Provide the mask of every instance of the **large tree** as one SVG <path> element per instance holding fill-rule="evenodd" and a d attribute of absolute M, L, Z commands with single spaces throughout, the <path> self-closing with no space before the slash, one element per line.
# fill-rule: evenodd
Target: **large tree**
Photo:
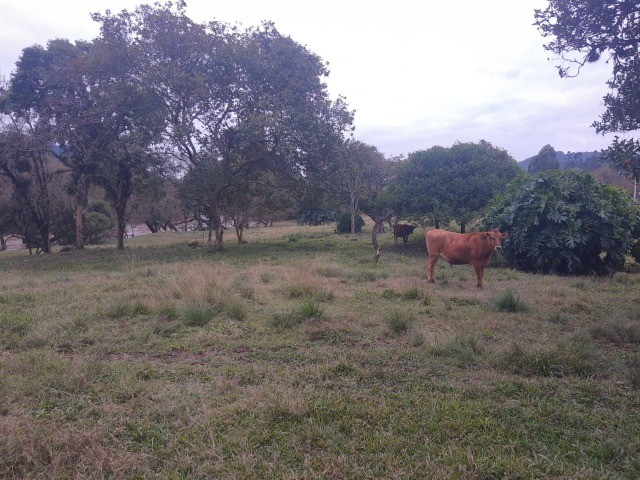
<path fill-rule="evenodd" d="M 138 178 L 145 175 L 157 162 L 158 156 L 150 153 L 149 147 L 156 141 L 163 126 L 162 119 L 156 114 L 158 102 L 136 79 L 131 63 L 123 59 L 118 43 L 101 37 L 90 43 L 80 42 L 73 44 L 66 40 L 59 39 L 48 42 L 47 47 L 33 46 L 24 49 L 5 97 L 4 108 L 9 114 L 26 118 L 29 123 L 37 122 L 39 130 L 47 133 L 51 151 L 73 172 L 70 190 L 76 198 L 76 247 L 83 248 L 82 220 L 90 183 L 102 185 L 116 216 L 118 249 L 124 248 L 125 218 L 126 206 Z"/>
<path fill-rule="evenodd" d="M 612 65 L 612 77 L 607 82 L 611 92 L 604 97 L 605 110 L 600 119 L 593 124 L 598 132 L 620 132 L 637 130 L 640 126 L 640 23 L 640 3 L 634 0 L 549 0 L 549 6 L 535 11 L 535 23 L 543 36 L 549 39 L 545 49 L 559 56 L 561 63 L 558 67 L 561 77 L 576 76 L 585 64 L 597 61 L 603 57 Z"/>
<path fill-rule="evenodd" d="M 65 39 L 56 39 L 48 42 L 46 47 L 36 45 L 25 48 L 18 61 L 4 98 L 4 111 L 13 117 L 26 118 L 32 124 L 37 121 L 40 132 L 47 130 L 51 143 L 56 146 L 50 150 L 73 172 L 69 189 L 74 196 L 76 205 L 76 248 L 83 248 L 83 210 L 86 205 L 96 148 L 103 134 L 101 126 L 102 116 L 95 117 L 92 98 L 93 91 L 85 73 L 91 44 L 84 42 L 71 43 Z"/>
<path fill-rule="evenodd" d="M 408 158 L 398 164 L 395 181 L 392 190 L 397 203 L 396 209 L 398 214 L 408 217 L 429 218 L 439 228 L 441 223 L 453 219 L 460 224 L 462 233 L 465 231 L 466 224 L 478 217 L 494 195 L 500 192 L 508 182 L 520 173 L 517 163 L 505 150 L 495 147 L 489 142 L 482 140 L 477 143 L 457 143 L 448 148 L 438 146 L 425 150 L 411 153 Z"/>
<path fill-rule="evenodd" d="M 3 126 L 0 136 L 0 176 L 4 177 L 4 185 L 11 188 L 9 207 L 13 216 L 12 226 L 28 248 L 47 253 L 51 252 L 51 228 L 59 209 L 61 200 L 64 169 L 53 157 L 47 135 L 40 135 L 34 126 L 22 121 Z"/>
<path fill-rule="evenodd" d="M 123 58 L 129 59 L 139 81 L 161 102 L 166 123 L 164 148 L 182 168 L 194 172 L 190 176 L 198 185 L 202 213 L 206 214 L 215 233 L 216 247 L 223 248 L 222 228 L 223 200 L 231 189 L 245 188 L 249 180 L 262 172 L 305 173 L 333 155 L 352 119 L 342 99 L 330 101 L 324 79 L 329 72 L 323 61 L 290 38 L 282 35 L 269 23 L 243 31 L 218 22 L 195 23 L 185 15 L 183 3 L 140 7 L 134 11 L 94 16 L 102 25 L 101 36 L 111 44 L 117 44 Z"/>

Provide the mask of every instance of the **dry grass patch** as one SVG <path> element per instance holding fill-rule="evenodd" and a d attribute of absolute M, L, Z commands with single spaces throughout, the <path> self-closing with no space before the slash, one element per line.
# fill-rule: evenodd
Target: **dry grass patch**
<path fill-rule="evenodd" d="M 320 277 L 312 272 L 299 268 L 289 268 L 283 271 L 283 287 L 286 298 L 295 299 L 314 299 L 321 302 L 331 301 L 335 299 L 335 295 L 334 290 L 328 280 Z"/>

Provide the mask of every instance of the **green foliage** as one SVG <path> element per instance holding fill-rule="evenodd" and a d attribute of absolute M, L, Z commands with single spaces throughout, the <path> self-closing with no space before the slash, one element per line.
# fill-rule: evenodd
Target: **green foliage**
<path fill-rule="evenodd" d="M 336 231 L 338 233 L 351 233 L 351 215 L 348 213 L 344 213 L 339 216 L 337 220 Z M 364 227 L 365 223 L 360 215 L 355 215 L 355 232 L 357 233 L 361 232 L 363 227 Z"/>
<path fill-rule="evenodd" d="M 324 312 L 323 308 L 316 303 L 312 301 L 304 301 L 297 312 L 300 318 L 304 320 L 309 319 L 320 319 L 324 318 Z"/>
<path fill-rule="evenodd" d="M 415 321 L 415 317 L 413 315 L 402 310 L 392 310 L 384 319 L 386 324 L 390 331 L 393 336 L 398 336 L 403 334 L 407 332 Z"/>
<path fill-rule="evenodd" d="M 322 209 L 307 209 L 302 211 L 301 211 L 297 221 L 299 225 L 307 225 L 316 226 L 334 222 L 336 218 L 336 212 L 328 210 Z"/>
<path fill-rule="evenodd" d="M 219 313 L 219 309 L 210 305 L 191 305 L 184 310 L 182 317 L 184 324 L 188 326 L 194 326 L 199 327 L 204 326 L 210 322 Z"/>
<path fill-rule="evenodd" d="M 632 182 L 637 183 L 640 179 L 640 141 L 631 138 L 621 140 L 616 136 L 612 145 L 602 152 L 604 158 L 609 165 L 615 170 Z"/>
<path fill-rule="evenodd" d="M 111 237 L 112 230 L 115 226 L 115 222 L 113 218 L 109 207 L 107 203 L 103 201 L 99 201 L 89 204 L 85 211 L 83 216 L 84 236 L 84 242 L 88 244 L 97 244 L 106 241 Z M 59 243 L 66 244 L 72 244 L 76 243 L 76 235 L 75 212 L 70 209 L 65 209 L 59 217 L 58 221 L 52 225 L 52 230 Z"/>
<path fill-rule="evenodd" d="M 555 149 L 550 145 L 545 145 L 539 152 L 539 153 L 532 158 L 528 166 L 528 172 L 534 174 L 548 170 L 559 170 L 560 168 Z"/>
<path fill-rule="evenodd" d="M 632 201 L 628 193 L 616 187 L 599 184 L 588 172 L 568 171 L 548 171 L 535 176 L 523 176 L 509 184 L 507 192 L 493 201 L 486 214 L 485 223 L 486 227 L 497 227 L 509 233 L 509 237 L 502 242 L 502 252 L 511 266 L 526 271 L 565 274 L 611 274 L 621 269 L 625 262 L 625 255 L 631 253 L 640 236 L 640 207 Z"/>
<path fill-rule="evenodd" d="M 398 162 L 396 169 L 396 182 L 391 186 L 392 196 L 396 204 L 396 214 L 405 217 L 429 217 L 437 224 L 454 219 L 461 224 L 466 224 L 476 218 L 495 195 L 503 190 L 505 184 L 521 172 L 515 160 L 505 150 L 495 147 L 485 140 L 478 143 L 456 143 L 451 148 L 435 147 L 410 154 L 407 160 Z"/>
<path fill-rule="evenodd" d="M 569 375 L 582 376 L 591 376 L 598 370 L 598 357 L 591 342 L 582 338 L 575 338 L 568 342 L 560 342 L 555 347 L 542 349 L 524 347 L 518 344 L 514 344 L 509 352 L 501 359 L 500 363 L 506 370 L 526 376 L 560 377 Z"/>
<path fill-rule="evenodd" d="M 510 290 L 507 290 L 497 299 L 495 303 L 497 310 L 505 312 L 523 312 L 528 310 L 527 306 L 520 298 L 520 296 L 514 293 Z"/>

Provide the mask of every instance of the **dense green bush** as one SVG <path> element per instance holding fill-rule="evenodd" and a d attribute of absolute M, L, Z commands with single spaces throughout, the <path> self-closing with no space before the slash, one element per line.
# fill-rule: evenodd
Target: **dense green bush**
<path fill-rule="evenodd" d="M 300 225 L 307 225 L 316 226 L 328 223 L 334 222 L 336 218 L 336 212 L 328 210 L 322 209 L 306 209 L 301 211 L 297 223 Z"/>
<path fill-rule="evenodd" d="M 84 235 L 84 242 L 90 244 L 95 244 L 100 243 L 112 238 L 112 230 L 115 225 L 110 209 L 107 203 L 103 201 L 97 201 L 89 204 L 83 215 Z M 52 230 L 59 244 L 74 244 L 76 240 L 75 210 L 68 208 L 61 212 L 57 221 L 53 224 Z"/>
<path fill-rule="evenodd" d="M 505 193 L 493 200 L 488 209 L 485 221 L 487 227 L 498 228 L 509 233 L 509 237 L 502 242 L 502 249 L 505 257 L 511 266 L 526 271 L 566 274 L 611 274 L 623 267 L 626 255 L 636 253 L 640 230 L 640 208 L 632 199 L 628 193 L 616 187 L 601 185 L 588 172 L 570 171 L 548 171 L 535 176 L 522 176 L 510 183 Z"/>
<path fill-rule="evenodd" d="M 351 213 L 344 213 L 339 216 L 337 220 L 336 231 L 338 233 L 351 233 Z M 365 223 L 360 215 L 355 215 L 355 232 L 357 233 L 361 232 L 363 227 L 364 227 Z"/>

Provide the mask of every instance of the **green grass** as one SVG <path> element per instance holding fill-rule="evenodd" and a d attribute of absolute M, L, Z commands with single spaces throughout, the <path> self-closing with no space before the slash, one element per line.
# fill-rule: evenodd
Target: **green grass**
<path fill-rule="evenodd" d="M 510 290 L 506 290 L 501 296 L 496 299 L 495 304 L 497 310 L 504 312 L 525 312 L 529 309 L 525 302 L 521 299 L 520 295 L 516 294 Z"/>
<path fill-rule="evenodd" d="M 580 478 L 640 478 L 640 359 L 637 269 L 609 278 L 572 279 L 528 274 L 491 266 L 486 270 L 483 289 L 476 289 L 472 267 L 438 265 L 438 285 L 426 284 L 424 246 L 417 242 L 404 249 L 394 248 L 392 234 L 379 235 L 383 256 L 375 265 L 368 231 L 355 237 L 333 234 L 333 226 L 301 227 L 286 223 L 247 230 L 243 246 L 230 241 L 222 253 L 209 247 L 201 233 L 163 233 L 134 238 L 123 253 L 108 246 L 58 254 L 28 256 L 25 251 L 0 253 L 0 478 Z"/>

